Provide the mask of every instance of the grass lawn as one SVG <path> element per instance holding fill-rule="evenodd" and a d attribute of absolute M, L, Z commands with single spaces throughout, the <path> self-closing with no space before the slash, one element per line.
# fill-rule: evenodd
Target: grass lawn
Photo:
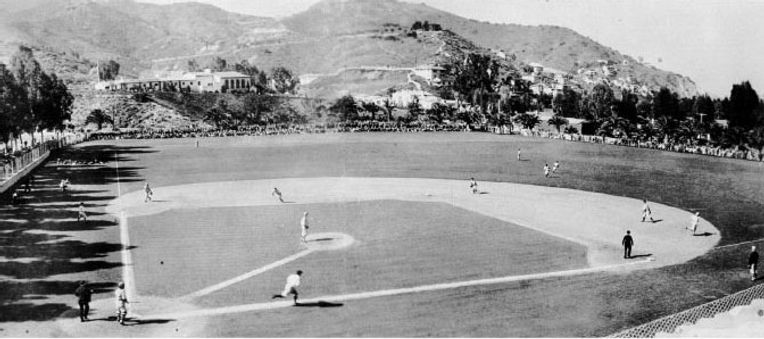
<path fill-rule="evenodd" d="M 429 134 L 348 134 L 219 139 L 201 139 L 201 148 L 194 148 L 194 140 L 137 140 L 87 143 L 68 152 L 74 156 L 120 159 L 121 192 L 140 190 L 145 179 L 155 187 L 202 182 L 295 177 L 410 177 L 502 181 L 570 188 L 645 199 L 689 210 L 696 210 L 722 232 L 722 245 L 764 238 L 764 167 L 758 163 L 622 147 L 473 133 Z M 235 314 L 211 318 L 207 336 L 602 336 L 730 294 L 750 286 L 744 274 L 747 245 L 716 250 L 685 264 L 625 274 L 601 274 L 475 287 L 355 301 L 334 309 L 306 308 Z M 30 220 L 26 224 L 2 221 L 0 231 L 29 242 L 24 249 L 33 257 L 43 257 L 38 251 L 53 251 L 33 239 L 32 230 L 64 229 L 66 239 L 79 242 L 56 253 L 59 261 L 69 264 L 64 275 L 47 265 L 0 262 L 0 269 L 34 272 L 35 282 L 0 283 L 15 292 L 1 294 L 4 304 L 0 314 L 15 314 L 11 322 L 31 318 L 35 307 L 47 307 L 49 316 L 34 318 L 42 321 L 63 314 L 70 317 L 74 303 L 61 301 L 67 286 L 83 275 L 106 283 L 119 280 L 119 248 L 108 247 L 119 240 L 113 220 L 107 214 L 91 226 L 65 229 L 64 211 L 83 198 L 95 212 L 110 198 L 117 195 L 112 161 L 106 169 L 56 171 L 46 166 L 39 174 L 50 189 L 65 174 L 83 191 L 77 199 L 58 195 L 53 189 L 33 193 L 30 199 L 40 202 L 38 206 L 2 209 L 6 219 L 16 216 Z M 209 234 L 216 244 L 225 240 L 226 233 L 214 233 L 217 211 L 181 211 L 151 217 L 168 219 L 172 213 L 190 222 L 185 225 L 167 226 L 168 222 L 151 221 L 152 225 L 138 226 L 139 218 L 131 219 L 131 232 L 145 240 L 139 229 L 164 237 L 164 232 L 179 229 L 156 243 L 201 255 L 201 241 L 191 238 Z M 220 273 L 179 287 L 145 286 L 167 295 L 175 295 L 220 281 L 261 266 L 256 254 L 269 255 L 278 259 L 291 254 L 252 249 L 252 264 L 219 265 Z M 359 204 L 360 215 L 340 205 L 319 206 L 317 210 L 336 211 L 336 224 L 372 216 L 383 224 L 397 220 L 388 216 L 409 207 L 386 201 L 382 206 Z M 255 214 L 272 224 L 299 210 L 270 211 L 266 208 L 229 211 L 225 224 L 243 223 Z M 277 293 L 291 264 L 262 281 L 266 286 L 233 286 L 259 295 L 260 290 Z M 453 224 L 440 243 L 450 242 L 468 247 L 479 241 L 479 234 L 469 234 Z M 138 281 L 145 270 L 157 272 L 155 255 L 136 250 L 135 261 L 149 266 L 135 266 Z M 302 258 L 320 270 L 344 256 L 328 252 Z M 227 252 L 240 253 L 249 244 L 241 238 L 232 238 L 223 253 L 209 249 L 209 256 L 233 258 Z M 479 260 L 464 263 L 462 269 L 489 272 L 484 259 L 490 251 L 474 253 Z M 397 254 L 386 242 L 378 244 L 365 260 L 388 260 L 378 256 Z M 238 292 L 233 288 L 207 296 L 200 302 L 214 306 L 232 297 L 225 294 Z M 559 178 L 544 179 L 542 166 L 557 160 L 561 163 Z M 448 210 L 442 211 L 463 224 L 473 224 L 482 217 Z M 190 258 L 182 263 L 165 264 L 165 269 L 185 278 L 184 268 L 192 269 Z M 326 270 L 307 279 L 346 279 Z M 443 207 L 429 206 L 421 212 L 425 224 L 437 219 L 428 213 Z M 190 237 L 188 249 L 174 241 L 172 237 Z M 351 230 L 356 240 L 374 234 Z M 402 262 L 397 269 L 414 269 L 416 263 Z M 517 148 L 521 148 L 525 161 L 515 160 Z M 380 283 L 366 277 L 357 277 L 365 284 Z M 337 283 L 336 291 L 356 289 Z M 404 276 L 400 272 L 385 271 L 377 274 Z M 436 245 L 426 255 L 440 255 Z M 488 248 L 499 249 L 499 237 Z M 512 229 L 512 225 L 501 224 L 492 227 Z M 34 216 L 44 210 L 50 218 Z M 341 274 L 353 274 L 350 265 Z M 357 222 L 340 227 L 359 227 Z M 239 256 L 232 260 L 250 260 Z"/>

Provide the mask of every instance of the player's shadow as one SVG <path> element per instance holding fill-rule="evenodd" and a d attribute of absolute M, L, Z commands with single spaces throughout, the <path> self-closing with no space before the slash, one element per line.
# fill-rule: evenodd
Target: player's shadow
<path fill-rule="evenodd" d="M 528 162 L 532 160 L 529 159 L 521 159 L 517 161 L 524 162 Z"/>
<path fill-rule="evenodd" d="M 650 257 L 654 254 L 649 253 L 651 254 L 641 254 L 633 255 L 629 258 L 632 259 L 636 259 L 641 258 Z"/>
<path fill-rule="evenodd" d="M 153 200 L 149 201 L 149 203 L 165 203 L 170 201 L 168 200 Z"/>
<path fill-rule="evenodd" d="M 339 303 L 335 303 L 323 301 L 316 301 L 318 302 L 302 303 L 298 303 L 293 306 L 298 307 L 309 307 L 328 308 L 337 307 L 341 307 L 345 304 Z"/>
<path fill-rule="evenodd" d="M 134 326 L 154 324 L 165 324 L 176 320 L 171 319 L 145 319 L 129 318 L 129 317 L 124 320 L 125 326 Z M 109 316 L 105 318 L 93 319 L 89 321 L 105 321 L 116 322 L 118 317 L 114 316 Z"/>
<path fill-rule="evenodd" d="M 485 191 L 481 191 L 477 193 L 480 195 L 486 195 L 491 193 L 486 191 Z"/>
<path fill-rule="evenodd" d="M 715 233 L 706 232 L 701 233 L 693 234 L 693 236 L 700 237 L 705 237 L 713 235 Z"/>
<path fill-rule="evenodd" d="M 654 223 L 659 223 L 665 220 L 661 219 L 658 219 L 656 220 L 652 220 L 651 223 L 656 224 Z"/>
<path fill-rule="evenodd" d="M 281 203 L 286 204 L 295 204 L 298 202 L 294 201 L 284 201 Z"/>

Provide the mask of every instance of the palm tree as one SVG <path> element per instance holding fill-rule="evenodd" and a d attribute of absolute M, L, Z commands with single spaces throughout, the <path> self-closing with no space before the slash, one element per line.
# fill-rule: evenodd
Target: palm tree
<path fill-rule="evenodd" d="M 92 123 L 97 125 L 98 130 L 101 130 L 104 124 L 108 123 L 113 125 L 113 119 L 102 110 L 100 109 L 94 109 L 86 118 L 85 123 L 90 124 Z"/>
<path fill-rule="evenodd" d="M 558 134 L 561 133 L 561 127 L 569 124 L 568 120 L 556 114 L 550 118 L 547 122 L 550 125 L 555 126 L 558 132 Z"/>
<path fill-rule="evenodd" d="M 525 113 L 521 114 L 519 114 L 514 117 L 513 121 L 519 124 L 525 128 L 530 130 L 540 123 L 540 119 L 536 115 Z"/>

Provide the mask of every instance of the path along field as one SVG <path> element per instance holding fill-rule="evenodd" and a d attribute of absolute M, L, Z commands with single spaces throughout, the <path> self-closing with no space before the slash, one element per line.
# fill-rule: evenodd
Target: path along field
<path fill-rule="evenodd" d="M 376 298 L 336 299 L 337 307 L 278 308 L 264 312 L 232 312 L 186 320 L 190 307 L 195 310 L 265 303 L 259 296 L 226 305 L 231 290 L 221 289 L 164 315 L 184 316 L 129 329 L 124 335 L 190 333 L 219 336 L 485 336 L 570 336 L 601 335 L 682 309 L 745 286 L 735 248 L 703 254 L 722 236 L 722 243 L 753 239 L 760 233 L 761 211 L 748 208 L 761 205 L 759 168 L 753 164 L 636 149 L 475 134 L 433 134 L 429 135 L 371 134 L 229 139 L 203 139 L 200 149 L 194 149 L 192 140 L 128 141 L 87 144 L 80 151 L 118 157 L 124 173 L 120 191 L 131 192 L 110 203 L 104 212 L 114 212 L 118 203 L 125 207 L 134 253 L 137 293 L 148 303 L 154 297 L 169 310 L 176 306 L 166 300 L 195 290 L 181 279 L 166 282 L 165 290 L 141 292 L 140 253 L 147 250 L 140 230 L 150 228 L 131 221 L 176 208 L 207 208 L 211 211 L 228 205 L 254 209 L 271 208 L 270 185 L 277 185 L 287 197 L 307 206 L 346 204 L 382 199 L 458 208 L 456 215 L 475 213 L 496 219 L 511 228 L 512 223 L 586 247 L 589 267 L 605 267 L 622 262 L 619 243 L 625 228 L 632 228 L 637 242 L 635 254 L 652 254 L 656 261 L 635 264 L 627 270 L 610 270 L 431 289 Z M 681 229 L 689 222 L 689 214 L 680 210 L 699 210 L 721 233 L 704 221 L 699 230 L 711 233 L 708 237 L 692 237 Z M 275 281 L 278 290 L 287 271 L 302 260 L 317 260 L 316 267 L 332 263 L 329 252 L 298 258 L 266 281 Z M 131 209 L 135 197 L 140 197 L 141 178 L 149 178 L 160 202 Z M 388 290 L 383 283 L 347 287 L 337 294 L 316 292 L 319 297 Z M 653 211 L 660 224 L 638 223 L 641 196 L 653 201 Z M 487 195 L 473 196 L 467 190 L 465 178 L 476 176 Z M 543 178 L 541 167 L 556 160 L 562 162 L 562 169 L 554 178 Z M 93 335 L 86 326 L 70 326 L 64 319 L 58 323 L 69 335 Z M 237 274 L 209 278 L 197 287 L 218 283 L 263 265 L 254 263 Z M 232 291 L 248 292 L 249 279 L 230 285 Z M 539 185 L 600 192 L 612 196 L 540 187 Z M 114 179 L 90 189 L 116 190 Z M 103 231 L 103 236 L 119 239 L 116 225 Z M 582 262 L 572 261 L 553 269 L 582 268 Z M 123 268 L 114 268 L 102 275 L 120 279 Z M 516 147 L 522 147 L 526 162 L 514 160 Z M 537 269 L 526 272 L 500 271 L 491 273 L 536 274 L 546 270 Z M 421 280 L 405 286 L 431 286 L 437 282 Z M 478 276 L 471 279 L 446 281 L 478 281 L 492 277 Z M 582 220 L 580 227 L 593 232 L 580 232 L 573 225 Z M 331 210 L 339 207 L 321 206 L 317 210 Z M 537 185 L 533 186 L 509 184 L 501 181 Z M 349 234 L 358 240 L 364 234 Z"/>

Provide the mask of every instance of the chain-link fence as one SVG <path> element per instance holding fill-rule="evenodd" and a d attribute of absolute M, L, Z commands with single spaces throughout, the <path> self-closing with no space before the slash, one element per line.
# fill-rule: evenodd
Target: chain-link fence
<path fill-rule="evenodd" d="M 753 300 L 764 298 L 764 284 L 758 284 L 748 289 L 687 310 L 682 312 L 667 316 L 645 324 L 611 335 L 608 337 L 619 338 L 636 338 L 653 337 L 659 333 L 672 333 L 679 327 L 686 324 L 694 324 L 700 319 L 713 317 L 717 314 L 728 311 L 738 306 L 743 306 L 750 305 Z"/>

